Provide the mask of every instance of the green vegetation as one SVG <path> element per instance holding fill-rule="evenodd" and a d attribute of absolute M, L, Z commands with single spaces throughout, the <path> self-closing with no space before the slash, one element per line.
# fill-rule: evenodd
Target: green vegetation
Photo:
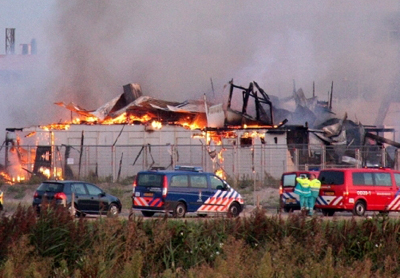
<path fill-rule="evenodd" d="M 113 218 L 100 218 L 96 220 L 73 219 L 63 207 L 45 209 L 38 218 L 31 208 L 19 207 L 12 216 L 0 215 L 0 277 L 205 277 L 385 277 L 398 277 L 400 273 L 399 257 L 400 223 L 398 219 L 377 216 L 370 219 L 332 220 L 323 220 L 319 218 L 306 218 L 297 215 L 267 217 L 264 210 L 255 211 L 250 217 L 233 219 L 227 218 L 175 220 L 164 217 L 144 221 L 141 217 L 124 220 Z"/>

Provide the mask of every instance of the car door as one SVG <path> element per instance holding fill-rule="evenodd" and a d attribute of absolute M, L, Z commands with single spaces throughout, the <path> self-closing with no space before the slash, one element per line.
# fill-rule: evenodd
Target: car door
<path fill-rule="evenodd" d="M 107 212 L 108 208 L 108 203 L 105 197 L 104 191 L 96 186 L 92 184 L 87 183 L 85 184 L 88 194 L 88 206 L 90 211 L 95 213 L 100 212 Z"/>
<path fill-rule="evenodd" d="M 90 209 L 89 200 L 89 196 L 87 193 L 84 183 L 80 183 L 79 182 L 75 183 L 72 183 L 71 185 L 71 189 L 72 193 L 74 193 L 75 202 L 77 205 L 77 209 L 80 211 L 86 212 L 87 211 Z"/>

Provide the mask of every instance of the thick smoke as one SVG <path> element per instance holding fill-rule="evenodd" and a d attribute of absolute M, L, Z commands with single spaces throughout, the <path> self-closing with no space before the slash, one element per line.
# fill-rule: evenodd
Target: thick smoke
<path fill-rule="evenodd" d="M 182 0 L 162 1 L 102 0 L 96 1 L 54 0 L 49 16 L 39 27 L 47 34 L 45 38 L 37 38 L 46 66 L 29 76 L 29 81 L 18 85 L 19 93 L 31 101 L 29 105 L 15 104 L 7 105 L 5 119 L 7 126 L 27 124 L 53 122 L 69 116 L 61 107 L 53 107 L 55 101 L 74 102 L 87 109 L 94 109 L 121 93 L 123 85 L 133 82 L 141 84 L 144 94 L 164 99 L 179 101 L 202 98 L 204 93 L 214 102 L 226 102 L 228 90 L 224 85 L 233 78 L 235 84 L 246 86 L 254 79 L 268 94 L 284 97 L 292 95 L 294 79 L 297 89 L 301 87 L 309 98 L 312 94 L 312 83 L 316 83 L 316 93 L 320 100 L 327 100 L 332 81 L 334 81 L 334 109 L 340 118 L 346 110 L 352 120 L 356 118 L 366 124 L 373 124 L 376 118 L 366 104 L 377 110 L 382 96 L 390 94 L 394 95 L 400 90 L 396 80 L 398 73 L 400 27 L 397 22 L 400 15 L 398 1 L 357 0 L 353 1 L 301 1 L 297 0 L 269 1 L 186 1 Z"/>

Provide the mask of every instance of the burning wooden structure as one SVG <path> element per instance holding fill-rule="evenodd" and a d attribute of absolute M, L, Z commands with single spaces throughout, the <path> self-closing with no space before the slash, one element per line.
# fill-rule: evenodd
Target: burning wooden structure
<path fill-rule="evenodd" d="M 49 178 L 73 178 L 90 175 L 103 176 L 112 176 L 113 180 L 133 175 L 139 170 L 153 168 L 171 168 L 180 164 L 203 166 L 205 170 L 217 172 L 222 176 L 229 176 L 239 178 L 244 175 L 263 181 L 267 175 L 278 179 L 282 172 L 289 170 L 309 167 L 322 168 L 330 164 L 341 164 L 353 167 L 363 166 L 369 158 L 365 156 L 357 157 L 354 147 L 359 149 L 366 145 L 366 138 L 375 140 L 375 146 L 389 144 L 398 147 L 393 138 L 385 141 L 378 130 L 369 129 L 365 134 L 365 126 L 349 121 L 346 116 L 342 119 L 334 118 L 331 109 L 331 102 L 319 102 L 313 91 L 313 98 L 307 99 L 301 89 L 294 90 L 291 98 L 281 99 L 268 95 L 255 81 L 251 82 L 248 88 L 236 85 L 231 80 L 228 104 L 225 110 L 222 104 L 210 104 L 205 99 L 180 102 L 166 101 L 143 95 L 139 84 L 126 84 L 122 94 L 95 110 L 87 110 L 73 103 L 55 103 L 79 115 L 69 122 L 22 128 L 8 128 L 4 147 L 5 161 L 3 179 L 13 181 L 20 179 L 27 179 L 33 175 L 42 175 Z M 241 90 L 241 99 L 233 99 L 234 90 Z M 233 101 L 241 101 L 241 108 L 233 109 Z"/>

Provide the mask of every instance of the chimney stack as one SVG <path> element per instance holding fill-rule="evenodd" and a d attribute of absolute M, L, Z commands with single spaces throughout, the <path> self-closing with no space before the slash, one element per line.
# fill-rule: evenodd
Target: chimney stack
<path fill-rule="evenodd" d="M 5 49 L 6 55 L 11 54 L 15 54 L 15 28 L 6 28 L 6 34 Z"/>

